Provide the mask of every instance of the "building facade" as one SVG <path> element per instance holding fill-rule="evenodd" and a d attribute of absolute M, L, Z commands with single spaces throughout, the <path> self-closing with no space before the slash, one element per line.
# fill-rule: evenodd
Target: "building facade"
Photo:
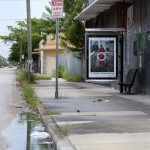
<path fill-rule="evenodd" d="M 38 69 L 41 74 L 46 74 L 52 76 L 53 73 L 56 69 L 56 41 L 53 37 L 52 35 L 47 35 L 47 41 L 45 45 L 41 44 L 44 42 L 41 41 L 39 45 L 39 48 L 34 50 L 36 53 L 37 51 L 39 56 L 38 61 L 38 68 L 40 69 Z M 60 55 L 64 54 L 65 50 L 64 48 L 60 46 L 60 42 L 58 46 L 59 50 L 58 55 Z"/>
<path fill-rule="evenodd" d="M 125 29 L 124 36 L 124 45 L 123 50 L 124 48 L 123 57 L 123 68 L 124 76 L 126 76 L 126 74 L 130 68 L 137 68 L 138 72 L 135 85 L 133 89 L 134 90 L 139 93 L 148 94 L 150 94 L 150 31 L 149 33 L 150 27 L 150 1 L 148 0 L 93 0 L 87 0 L 86 3 L 86 8 L 74 19 L 85 21 L 85 28 L 123 28 Z M 118 59 L 118 66 L 120 65 L 119 56 Z M 120 70 L 118 68 L 118 76 Z M 119 50 L 118 48 L 118 52 L 119 54 Z"/>

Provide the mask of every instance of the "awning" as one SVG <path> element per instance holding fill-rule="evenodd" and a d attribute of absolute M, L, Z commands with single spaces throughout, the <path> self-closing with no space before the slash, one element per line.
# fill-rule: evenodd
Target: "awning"
<path fill-rule="evenodd" d="M 96 33 L 101 32 L 110 32 L 108 33 L 112 32 L 116 32 L 114 33 L 119 32 L 120 33 L 121 32 L 125 32 L 125 29 L 123 28 L 87 28 L 85 29 L 86 33 L 94 32 L 98 32 Z"/>
<path fill-rule="evenodd" d="M 101 12 L 103 12 L 107 10 L 117 2 L 133 2 L 133 0 L 95 0 L 92 4 L 85 8 L 80 14 L 75 17 L 75 20 L 89 20 L 93 18 L 97 18 L 95 17 Z"/>

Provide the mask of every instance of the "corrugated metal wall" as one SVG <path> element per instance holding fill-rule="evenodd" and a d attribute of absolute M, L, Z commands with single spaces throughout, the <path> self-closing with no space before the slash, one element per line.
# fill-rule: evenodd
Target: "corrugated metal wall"
<path fill-rule="evenodd" d="M 59 57 L 59 64 L 63 66 L 66 71 L 67 69 L 67 73 L 68 72 L 70 76 L 78 76 L 82 78 L 83 78 L 83 61 L 82 59 L 75 56 L 77 54 L 75 53 L 70 53 L 68 54 L 64 54 L 60 56 Z"/>

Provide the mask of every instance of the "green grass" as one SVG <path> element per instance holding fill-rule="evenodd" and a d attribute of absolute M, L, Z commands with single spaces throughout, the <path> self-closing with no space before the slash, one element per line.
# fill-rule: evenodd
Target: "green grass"
<path fill-rule="evenodd" d="M 51 79 L 50 76 L 37 74 L 34 74 L 34 79 L 37 80 L 50 80 Z"/>
<path fill-rule="evenodd" d="M 38 104 L 39 104 L 38 97 L 36 95 L 32 86 L 26 82 L 25 81 L 22 85 L 22 89 L 23 95 L 25 98 L 28 105 L 32 108 L 37 108 Z"/>
<path fill-rule="evenodd" d="M 68 76 L 67 81 L 74 82 L 80 82 L 81 80 L 79 76 Z"/>

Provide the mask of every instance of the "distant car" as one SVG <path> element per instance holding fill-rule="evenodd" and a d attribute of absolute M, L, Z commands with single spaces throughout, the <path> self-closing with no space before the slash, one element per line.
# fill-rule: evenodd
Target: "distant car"
<path fill-rule="evenodd" d="M 14 68 L 12 66 L 8 66 L 8 68 Z"/>
<path fill-rule="evenodd" d="M 0 68 L 4 68 L 4 66 L 0 66 Z"/>

